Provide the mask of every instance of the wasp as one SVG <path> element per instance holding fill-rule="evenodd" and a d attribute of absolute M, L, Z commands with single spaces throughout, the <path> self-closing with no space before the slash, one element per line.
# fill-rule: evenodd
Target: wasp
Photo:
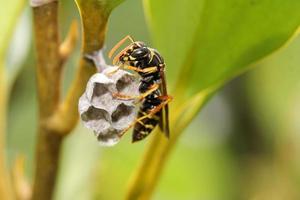
<path fill-rule="evenodd" d="M 138 99 L 140 103 L 140 107 L 135 121 L 126 129 L 120 133 L 120 137 L 129 129 L 133 127 L 132 142 L 140 141 L 149 135 L 158 124 L 166 137 L 169 137 L 169 113 L 168 104 L 172 99 L 172 97 L 168 95 L 165 76 L 165 65 L 164 60 L 157 50 L 147 47 L 145 43 L 138 41 L 134 41 L 132 37 L 126 36 L 111 49 L 108 56 L 112 59 L 112 56 L 126 40 L 130 40 L 131 43 L 117 54 L 113 59 L 113 64 L 118 66 L 121 68 L 135 71 L 140 77 L 139 91 L 141 95 L 133 97 L 118 93 L 113 96 L 125 100 L 134 99 Z"/>

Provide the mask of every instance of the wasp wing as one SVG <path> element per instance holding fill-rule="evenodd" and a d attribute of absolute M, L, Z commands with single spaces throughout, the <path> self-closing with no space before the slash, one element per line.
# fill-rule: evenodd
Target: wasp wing
<path fill-rule="evenodd" d="M 162 109 L 160 112 L 160 119 L 159 124 L 160 128 L 166 136 L 167 137 L 169 138 L 170 133 L 169 126 L 169 111 L 168 104 L 166 104 Z M 162 93 L 162 96 L 168 96 L 167 88 L 166 83 L 165 75 L 164 71 L 162 71 L 160 72 L 161 80 L 160 89 Z"/>

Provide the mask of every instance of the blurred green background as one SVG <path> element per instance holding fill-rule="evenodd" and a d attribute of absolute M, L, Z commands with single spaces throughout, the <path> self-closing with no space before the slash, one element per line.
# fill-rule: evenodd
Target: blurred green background
<path fill-rule="evenodd" d="M 153 200 L 199 200 L 209 200 L 220 199 L 224 200 L 243 199 L 300 199 L 300 147 L 300 37 L 296 37 L 289 45 L 255 64 L 260 66 L 232 81 L 219 91 L 187 128 L 178 143 L 165 169 L 154 195 Z M 92 132 L 84 127 L 80 122 L 76 129 L 66 140 L 63 146 L 63 151 L 59 173 L 59 181 L 56 189 L 55 200 L 71 199 L 75 200 L 92 199 L 123 199 L 128 179 L 135 168 L 145 148 L 146 141 L 131 145 L 129 134 L 117 145 L 112 148 L 108 148 L 99 146 Z M 32 182 L 36 134 L 37 107 L 34 53 L 31 16 L 31 9 L 27 6 L 19 19 L 7 57 L 7 66 L 21 66 L 21 71 L 13 86 L 10 102 L 8 122 L 7 148 L 9 156 L 10 164 L 18 154 L 24 154 L 26 158 L 26 173 Z M 117 42 L 126 35 L 132 35 L 135 39 L 144 41 L 151 46 L 150 35 L 144 15 L 142 1 L 128 0 L 115 9 L 110 17 L 106 42 L 107 51 Z M 75 18 L 79 19 L 78 11 L 73 1 L 63 0 L 60 7 L 60 25 L 62 29 L 62 36 L 66 35 L 69 23 Z M 64 89 L 68 87 L 79 57 L 80 44 L 68 62 L 65 70 Z M 173 74 L 174 67 L 168 65 L 167 73 Z M 175 82 L 172 77 L 168 77 L 171 85 Z"/>

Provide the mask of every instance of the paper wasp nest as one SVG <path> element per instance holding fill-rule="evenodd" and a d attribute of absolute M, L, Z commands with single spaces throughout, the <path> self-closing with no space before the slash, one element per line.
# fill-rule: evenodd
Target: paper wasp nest
<path fill-rule="evenodd" d="M 85 93 L 79 98 L 79 111 L 81 119 L 86 127 L 93 130 L 99 142 L 104 145 L 111 146 L 120 141 L 120 133 L 134 122 L 137 112 L 136 99 L 128 100 L 123 100 L 112 97 L 114 93 L 119 93 L 130 96 L 135 96 L 139 95 L 138 87 L 139 85 L 139 81 L 137 77 L 126 71 L 120 69 L 113 73 L 109 74 L 109 72 L 115 71 L 117 67 L 108 67 L 100 73 L 97 73 L 92 76 L 88 82 Z"/>

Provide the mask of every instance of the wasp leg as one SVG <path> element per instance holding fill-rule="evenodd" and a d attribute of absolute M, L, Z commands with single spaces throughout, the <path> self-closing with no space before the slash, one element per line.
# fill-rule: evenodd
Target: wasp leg
<path fill-rule="evenodd" d="M 133 122 L 125 129 L 120 133 L 119 134 L 120 138 L 121 137 L 131 128 L 137 123 L 139 123 L 144 126 L 146 125 L 142 122 L 143 119 L 148 118 L 153 118 L 156 116 L 151 116 L 155 114 L 155 113 L 151 115 L 146 113 L 143 114 L 145 115 L 137 119 Z"/>
<path fill-rule="evenodd" d="M 159 84 L 156 84 L 156 83 L 152 85 L 151 86 L 147 92 L 143 93 L 140 95 L 136 96 L 132 96 L 119 93 L 115 93 L 114 92 L 113 97 L 116 98 L 123 100 L 132 100 L 134 99 L 141 100 L 150 94 L 154 91 L 158 89 L 159 88 Z"/>
<path fill-rule="evenodd" d="M 126 36 L 115 45 L 111 50 L 108 55 L 109 58 L 111 58 L 115 51 L 128 39 L 133 43 L 134 43 L 134 42 L 133 38 L 129 35 Z"/>
<path fill-rule="evenodd" d="M 158 68 L 156 66 L 144 68 L 145 69 L 141 69 L 134 66 L 124 66 L 124 69 L 132 70 L 138 72 L 149 73 L 153 73 L 158 71 Z"/>
<path fill-rule="evenodd" d="M 136 67 L 132 66 L 117 66 L 119 67 L 114 70 L 111 70 L 113 71 L 107 73 L 107 75 L 111 75 L 115 73 L 120 69 L 122 68 L 125 69 L 132 70 L 138 72 L 148 73 L 152 73 L 157 71 L 157 67 L 156 66 L 152 67 L 149 67 L 144 69 L 140 69 Z"/>
<path fill-rule="evenodd" d="M 159 98 L 164 101 L 159 105 L 150 111 L 149 115 L 152 116 L 156 113 L 158 112 L 171 101 L 172 101 L 173 97 L 171 96 L 160 96 Z"/>
<path fill-rule="evenodd" d="M 117 68 L 111 71 L 106 73 L 106 75 L 110 76 L 117 72 L 121 67 L 119 65 Z"/>
<path fill-rule="evenodd" d="M 112 71 L 107 73 L 108 76 L 109 74 L 109 76 L 115 73 L 121 68 L 125 69 L 134 70 L 134 71 L 138 70 L 138 68 L 130 66 L 126 67 L 128 66 L 124 67 L 123 65 L 123 67 L 119 66 L 114 70 L 112 70 Z"/>
<path fill-rule="evenodd" d="M 139 123 L 143 125 L 145 124 L 141 121 L 146 118 L 150 118 L 150 119 L 155 117 L 155 114 L 158 112 L 165 106 L 174 98 L 170 96 L 161 96 L 160 98 L 165 101 L 162 102 L 162 103 L 148 113 L 149 114 L 145 113 L 143 114 L 145 115 L 137 119 L 132 123 L 125 129 L 120 133 L 119 134 L 120 138 L 121 137 L 131 128 L 137 123 Z"/>

